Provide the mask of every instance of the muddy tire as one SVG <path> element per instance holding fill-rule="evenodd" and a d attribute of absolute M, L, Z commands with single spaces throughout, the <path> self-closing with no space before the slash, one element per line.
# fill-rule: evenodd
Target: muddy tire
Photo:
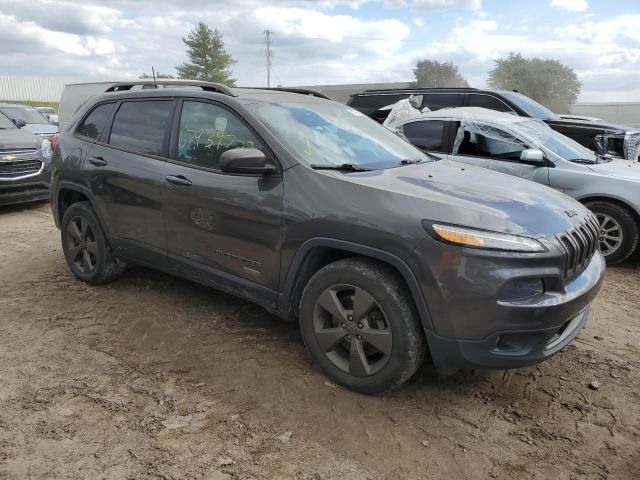
<path fill-rule="evenodd" d="M 366 259 L 351 258 L 337 261 L 322 268 L 311 277 L 302 294 L 300 305 L 300 327 L 304 342 L 311 356 L 327 376 L 336 383 L 361 393 L 370 394 L 385 392 L 402 384 L 414 374 L 422 363 L 426 351 L 425 340 L 414 304 L 401 277 L 391 268 L 378 262 Z"/>
<path fill-rule="evenodd" d="M 640 239 L 640 234 L 637 221 L 633 214 L 627 209 L 617 204 L 604 201 L 596 201 L 585 204 L 594 213 L 600 224 L 600 232 L 599 247 L 609 265 L 613 265 L 618 264 L 626 260 L 629 256 L 633 254 L 637 247 Z"/>
<path fill-rule="evenodd" d="M 71 272 L 80 280 L 91 285 L 98 285 L 110 282 L 122 273 L 125 267 L 117 261 L 113 255 L 109 244 L 98 220 L 92 208 L 88 202 L 73 203 L 65 212 L 61 224 L 61 238 L 64 255 Z"/>

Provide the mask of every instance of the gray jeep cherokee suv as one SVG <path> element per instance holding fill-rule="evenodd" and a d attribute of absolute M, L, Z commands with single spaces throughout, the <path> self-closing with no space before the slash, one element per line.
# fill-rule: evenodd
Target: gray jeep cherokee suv
<path fill-rule="evenodd" d="M 367 394 L 397 387 L 415 373 L 428 351 L 438 371 L 446 375 L 466 367 L 511 368 L 534 364 L 548 358 L 570 343 L 586 324 L 590 304 L 600 288 L 606 265 L 597 248 L 597 222 L 586 208 L 565 195 L 532 182 L 446 160 L 437 162 L 361 113 L 312 93 L 230 88 L 210 83 L 166 81 L 112 85 L 109 91 L 84 103 L 62 132 L 54 154 L 52 208 L 69 268 L 82 281 L 97 285 L 113 279 L 129 265 L 143 265 L 188 278 L 255 302 L 283 318 L 298 319 L 304 343 L 322 370 L 337 383 Z"/>

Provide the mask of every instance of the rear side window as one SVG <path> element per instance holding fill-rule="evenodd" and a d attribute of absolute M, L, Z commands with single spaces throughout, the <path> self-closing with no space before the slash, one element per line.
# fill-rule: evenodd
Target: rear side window
<path fill-rule="evenodd" d="M 432 111 L 438 110 L 444 108 L 459 107 L 463 106 L 465 95 L 464 93 L 457 94 L 441 93 L 433 93 L 431 94 L 423 94 L 423 107 L 428 107 Z"/>
<path fill-rule="evenodd" d="M 504 102 L 490 95 L 470 94 L 469 102 L 469 106 L 485 108 L 498 111 L 505 112 L 513 112 L 513 110 L 507 106 Z"/>
<path fill-rule="evenodd" d="M 173 111 L 173 101 L 151 100 L 147 101 L 124 102 L 115 115 L 110 135 L 109 144 L 129 150 L 150 155 L 161 155 L 167 126 Z"/>
<path fill-rule="evenodd" d="M 403 126 L 403 132 L 406 138 L 413 144 L 420 149 L 430 151 L 443 152 L 443 134 L 445 125 L 445 121 L 437 121 L 423 121 L 408 123 Z"/>
<path fill-rule="evenodd" d="M 400 100 L 409 96 L 409 94 L 380 94 L 378 95 L 371 95 L 353 96 L 348 104 L 349 106 L 368 115 L 383 107 L 393 104 Z"/>
<path fill-rule="evenodd" d="M 77 129 L 78 134 L 91 139 L 95 140 L 99 139 L 115 106 L 114 102 L 97 106 L 84 120 Z"/>
<path fill-rule="evenodd" d="M 213 104 L 193 101 L 184 101 L 180 119 L 178 142 L 177 160 L 184 163 L 216 170 L 220 170 L 220 157 L 225 151 L 235 148 L 256 148 L 264 151 L 263 146 L 259 140 L 237 116 L 228 110 Z"/>

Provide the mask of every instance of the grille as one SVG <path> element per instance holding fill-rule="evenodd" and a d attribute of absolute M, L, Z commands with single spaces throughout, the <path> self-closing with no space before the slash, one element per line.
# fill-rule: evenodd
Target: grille
<path fill-rule="evenodd" d="M 599 225 L 597 220 L 592 214 L 584 220 L 568 231 L 558 236 L 558 237 L 566 252 L 567 260 L 565 270 L 565 275 L 569 277 L 581 272 L 589 262 L 598 247 Z"/>
<path fill-rule="evenodd" d="M 9 155 L 18 155 L 35 153 L 38 150 L 35 148 L 11 148 L 7 149 L 0 149 L 0 160 L 2 156 Z"/>
<path fill-rule="evenodd" d="M 37 173 L 42 168 L 42 162 L 39 160 L 15 160 L 11 161 L 0 161 L 0 179 L 11 179 Z"/>

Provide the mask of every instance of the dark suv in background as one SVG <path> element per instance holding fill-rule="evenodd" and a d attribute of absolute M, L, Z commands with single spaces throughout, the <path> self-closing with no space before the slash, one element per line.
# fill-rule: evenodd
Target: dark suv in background
<path fill-rule="evenodd" d="M 535 364 L 555 354 L 575 338 L 588 320 L 589 306 L 600 287 L 606 266 L 594 239 L 595 219 L 586 208 L 562 194 L 532 182 L 444 160 L 437 162 L 360 112 L 310 92 L 228 88 L 214 83 L 162 81 L 129 83 L 111 85 L 106 93 L 86 101 L 62 131 L 54 154 L 51 204 L 68 267 L 82 281 L 97 285 L 113 279 L 129 265 L 142 265 L 162 270 L 245 298 L 282 317 L 298 320 L 306 347 L 321 368 L 333 381 L 364 393 L 382 392 L 401 384 L 415 373 L 428 352 L 441 373 L 451 373 L 467 366 L 509 368 Z M 560 239 L 576 229 L 587 232 L 571 251 Z"/>
<path fill-rule="evenodd" d="M 629 127 L 608 124 L 603 121 L 594 121 L 562 118 L 547 108 L 528 97 L 516 92 L 478 89 L 472 88 L 419 88 L 415 89 L 391 90 L 370 90 L 352 95 L 348 105 L 383 123 L 390 111 L 380 109 L 412 95 L 422 95 L 423 99 L 421 108 L 428 107 L 432 112 L 443 108 L 462 107 L 479 107 L 542 120 L 555 130 L 571 138 L 580 144 L 601 155 L 611 155 L 637 161 L 640 148 L 640 132 Z"/>

